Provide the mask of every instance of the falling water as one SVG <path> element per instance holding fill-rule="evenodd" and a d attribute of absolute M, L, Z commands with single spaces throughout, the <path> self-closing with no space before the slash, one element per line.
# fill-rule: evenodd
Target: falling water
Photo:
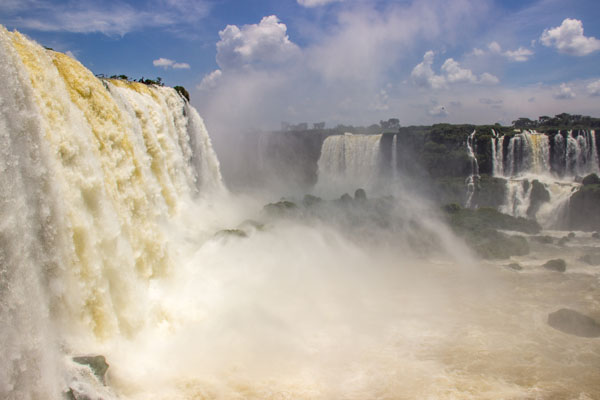
<path fill-rule="evenodd" d="M 4 289 L 0 291 L 0 315 L 3 328 L 0 334 L 0 397 L 8 399 L 59 398 L 68 378 L 60 353 L 77 350 L 57 340 L 66 330 L 105 339 L 117 335 L 132 336 L 146 325 L 148 285 L 151 280 L 167 274 L 173 268 L 175 256 L 167 238 L 168 221 L 177 214 L 185 200 L 223 190 L 219 166 L 203 123 L 195 110 L 172 89 L 114 80 L 101 81 L 75 60 L 63 54 L 45 49 L 17 33 L 10 33 L 0 26 L 1 119 L 0 124 L 2 183 L 0 239 L 1 281 Z"/>
<path fill-rule="evenodd" d="M 381 161 L 380 146 L 382 135 L 356 135 L 347 133 L 343 135 L 330 136 L 323 143 L 320 157 L 318 161 L 318 175 L 317 192 L 323 192 L 334 193 L 348 191 L 352 191 L 358 187 L 373 188 L 379 175 L 379 170 Z"/>
<path fill-rule="evenodd" d="M 466 180 L 467 189 L 467 193 L 465 205 L 468 208 L 472 206 L 472 199 L 475 192 L 475 188 L 479 179 L 479 168 L 477 159 L 475 155 L 476 151 L 477 151 L 476 146 L 474 139 L 476 132 L 475 129 L 469 136 L 467 140 L 467 154 L 470 160 L 471 164 L 471 174 Z"/>
<path fill-rule="evenodd" d="M 397 154 L 398 150 L 397 145 L 397 134 L 394 134 L 392 142 L 391 155 L 391 165 L 392 177 L 394 181 L 397 179 L 398 175 L 398 165 Z"/>
<path fill-rule="evenodd" d="M 504 135 L 499 137 L 497 133 L 492 129 L 493 136 L 491 141 L 492 147 L 493 176 L 497 176 L 499 177 L 504 175 L 504 139 Z"/>

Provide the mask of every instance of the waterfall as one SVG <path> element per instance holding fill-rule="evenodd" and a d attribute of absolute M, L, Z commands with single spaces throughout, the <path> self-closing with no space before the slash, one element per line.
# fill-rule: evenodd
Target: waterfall
<path fill-rule="evenodd" d="M 380 142 L 383 135 L 356 135 L 348 133 L 342 135 L 329 136 L 323 143 L 320 157 L 318 161 L 318 180 L 316 188 L 317 192 L 326 192 L 330 194 L 346 191 L 352 191 L 359 187 L 372 188 L 379 173 L 381 155 L 380 154 Z"/>
<path fill-rule="evenodd" d="M 391 155 L 391 165 L 392 177 L 394 181 L 397 179 L 398 175 L 398 165 L 397 154 L 398 150 L 397 145 L 397 134 L 394 134 L 392 142 Z"/>
<path fill-rule="evenodd" d="M 492 157 L 493 169 L 492 167 L 493 176 L 504 176 L 504 135 L 499 137 L 497 133 L 492 129 L 493 136 L 491 140 L 492 150 Z"/>
<path fill-rule="evenodd" d="M 467 189 L 467 193 L 465 205 L 468 208 L 472 206 L 472 199 L 475 192 L 475 188 L 479 177 L 479 168 L 477 159 L 475 154 L 477 150 L 475 144 L 474 139 L 476 132 L 475 130 L 467 137 L 467 153 L 471 163 L 471 174 L 466 180 Z"/>
<path fill-rule="evenodd" d="M 11 33 L 0 26 L 0 139 L 2 143 L 0 154 L 1 181 L 0 208 L 3 217 L 0 226 L 0 323 L 0 397 L 7 399 L 59 398 L 68 378 L 62 354 L 81 350 L 57 339 L 66 335 L 66 330 L 102 340 L 117 335 L 132 336 L 147 322 L 146 300 L 150 281 L 170 273 L 174 262 L 174 252 L 166 237 L 169 221 L 178 214 L 185 200 L 224 191 L 218 162 L 202 119 L 195 110 L 172 89 L 116 80 L 100 80 L 78 62 L 64 54 L 45 49 L 17 32 Z"/>

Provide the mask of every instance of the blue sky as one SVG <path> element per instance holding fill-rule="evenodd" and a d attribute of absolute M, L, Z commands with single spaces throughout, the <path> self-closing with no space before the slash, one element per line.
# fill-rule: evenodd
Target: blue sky
<path fill-rule="evenodd" d="M 0 0 L 0 24 L 18 30 L 44 45 L 72 55 L 96 74 L 123 74 L 133 77 L 162 77 L 167 85 L 185 85 L 212 132 L 277 127 L 282 120 L 293 123 L 326 121 L 329 127 L 340 123 L 366 125 L 397 116 L 403 125 L 443 122 L 508 123 L 520 116 L 534 117 L 565 112 L 600 116 L 600 6 L 598 0 L 532 0 L 528 1 L 458 0 L 152 0 Z"/>

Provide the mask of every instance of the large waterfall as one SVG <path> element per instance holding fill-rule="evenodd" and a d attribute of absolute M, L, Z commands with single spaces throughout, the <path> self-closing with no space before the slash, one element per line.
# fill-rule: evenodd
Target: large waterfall
<path fill-rule="evenodd" d="M 513 216 L 528 217 L 535 216 L 546 227 L 559 227 L 562 213 L 573 191 L 578 185 L 576 178 L 592 173 L 599 173 L 599 166 L 595 132 L 596 131 L 578 131 L 558 132 L 552 135 L 525 130 L 510 137 L 503 136 L 499 137 L 494 131 L 491 143 L 492 149 L 493 176 L 507 179 L 506 196 L 500 210 Z M 550 200 L 541 206 L 534 216 L 529 214 L 531 200 L 532 188 L 531 182 L 536 180 L 541 183 L 549 194 Z"/>
<path fill-rule="evenodd" d="M 133 335 L 145 325 L 147 286 L 152 279 L 163 276 L 172 270 L 175 256 L 167 238 L 168 223 L 187 199 L 223 191 L 219 165 L 203 122 L 196 111 L 174 89 L 116 80 L 100 80 L 75 60 L 61 53 L 47 50 L 18 33 L 11 33 L 0 26 L 0 138 L 1 142 L 0 245 L 0 396 L 4 399 L 26 399 L 59 398 L 66 379 L 61 354 L 77 350 L 57 337 L 72 333 L 103 338 Z"/>
<path fill-rule="evenodd" d="M 373 188 L 379 175 L 381 160 L 380 144 L 382 135 L 358 135 L 347 133 L 343 135 L 337 135 L 326 138 L 322 146 L 321 155 L 318 162 L 318 176 L 317 191 L 331 194 L 346 191 L 353 191 L 359 187 L 368 188 Z"/>

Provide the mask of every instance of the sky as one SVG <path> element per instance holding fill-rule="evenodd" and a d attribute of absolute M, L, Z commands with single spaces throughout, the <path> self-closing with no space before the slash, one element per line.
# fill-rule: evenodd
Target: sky
<path fill-rule="evenodd" d="M 209 131 L 234 132 L 278 128 L 282 123 L 325 122 L 329 128 L 342 123 L 367 126 L 390 118 L 398 118 L 402 126 L 438 123 L 508 124 L 519 117 L 535 118 L 564 112 L 600 117 L 600 7 L 597 0 L 287 0 L 0 0 L 0 23 L 11 30 L 16 29 L 43 45 L 69 54 L 98 75 L 124 74 L 133 78 L 161 78 L 168 86 L 183 85 L 190 91 L 192 101 L 206 121 Z"/>

